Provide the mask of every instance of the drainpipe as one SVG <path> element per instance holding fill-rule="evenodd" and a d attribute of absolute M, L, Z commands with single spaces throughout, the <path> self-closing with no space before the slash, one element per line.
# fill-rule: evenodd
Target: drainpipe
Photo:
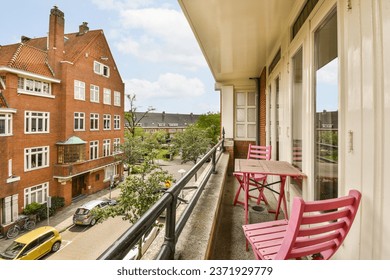
<path fill-rule="evenodd" d="M 252 78 L 249 79 L 253 80 L 256 80 L 256 93 L 255 97 L 256 115 L 256 145 L 260 145 L 260 77 L 256 77 Z"/>

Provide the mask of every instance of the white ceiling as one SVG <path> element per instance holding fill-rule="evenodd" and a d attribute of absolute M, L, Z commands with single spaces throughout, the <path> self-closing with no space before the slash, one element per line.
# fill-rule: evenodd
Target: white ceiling
<path fill-rule="evenodd" d="M 187 19 L 195 35 L 212 72 L 216 81 L 224 83 L 232 81 L 248 79 L 252 77 L 259 77 L 263 68 L 266 64 L 266 57 L 274 55 L 277 48 L 278 41 L 281 37 L 281 32 L 286 32 L 286 25 L 289 14 L 294 4 L 295 0 L 178 0 Z"/>

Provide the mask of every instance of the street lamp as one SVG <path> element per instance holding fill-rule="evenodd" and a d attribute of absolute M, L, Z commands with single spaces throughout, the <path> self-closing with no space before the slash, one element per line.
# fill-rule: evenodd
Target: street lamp
<path fill-rule="evenodd" d="M 110 186 L 109 191 L 110 191 L 109 195 L 109 199 L 111 199 L 111 190 L 114 183 L 114 176 L 112 175 L 110 175 Z"/>

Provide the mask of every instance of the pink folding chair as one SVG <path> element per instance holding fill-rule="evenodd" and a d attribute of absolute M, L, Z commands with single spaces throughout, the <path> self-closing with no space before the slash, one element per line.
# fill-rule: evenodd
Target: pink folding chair
<path fill-rule="evenodd" d="M 268 222 L 247 225 L 243 225 L 244 235 L 251 245 L 256 258 L 264 260 L 304 259 L 327 259 L 331 258 L 344 241 L 352 225 L 360 204 L 361 194 L 358 190 L 350 190 L 348 195 L 343 197 L 331 199 L 306 202 L 301 198 L 295 197 L 293 203 L 291 216 L 289 220 L 279 220 Z"/>
<path fill-rule="evenodd" d="M 266 184 L 267 175 L 254 174 L 250 176 L 250 181 L 249 186 L 255 186 L 259 192 L 258 196 L 251 195 L 247 198 L 256 198 L 258 205 L 262 200 L 267 205 L 269 205 L 267 200 L 264 194 L 264 189 L 262 185 Z M 271 146 L 260 146 L 249 144 L 247 158 L 248 159 L 271 160 Z M 239 172 L 234 172 L 233 174 L 239 182 L 239 187 L 236 193 L 233 204 L 235 205 L 238 203 L 243 205 L 246 203 L 238 200 L 241 191 L 245 191 L 244 180 L 243 173 Z"/>

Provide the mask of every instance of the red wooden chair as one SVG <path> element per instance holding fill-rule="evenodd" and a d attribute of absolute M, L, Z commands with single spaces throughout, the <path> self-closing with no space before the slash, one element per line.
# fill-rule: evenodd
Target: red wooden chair
<path fill-rule="evenodd" d="M 340 246 L 346 237 L 352 225 L 360 204 L 361 194 L 358 190 L 350 190 L 349 194 L 343 197 L 331 199 L 308 202 L 303 201 L 303 199 L 298 197 L 294 198 L 290 220 L 279 220 L 268 222 L 247 225 L 243 225 L 243 229 L 246 237 L 251 245 L 256 258 L 265 260 L 296 259 L 306 258 L 311 259 L 327 259 L 331 258 Z"/>
<path fill-rule="evenodd" d="M 259 192 L 258 196 L 249 195 L 249 198 L 257 198 L 257 204 L 260 204 L 261 201 L 265 201 L 263 202 L 268 206 L 268 202 L 264 194 L 264 188 L 260 186 L 266 183 L 267 175 L 253 174 L 250 178 L 250 186 L 255 186 Z M 247 158 L 248 159 L 271 160 L 271 146 L 260 146 L 249 144 Z M 234 172 L 233 174 L 239 182 L 239 187 L 236 193 L 233 205 L 235 205 L 238 203 L 243 205 L 246 203 L 238 200 L 241 191 L 244 191 L 244 180 L 242 172 Z M 251 183 L 252 179 L 254 182 Z"/>

